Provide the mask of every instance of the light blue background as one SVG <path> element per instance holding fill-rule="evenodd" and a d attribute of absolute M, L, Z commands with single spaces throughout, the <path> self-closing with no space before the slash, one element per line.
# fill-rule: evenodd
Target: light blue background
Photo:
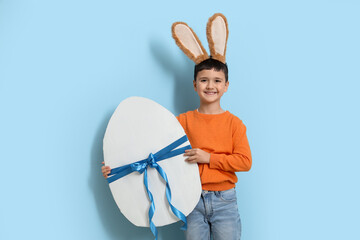
<path fill-rule="evenodd" d="M 136 95 L 151 98 L 176 114 L 196 108 L 198 103 L 196 94 L 192 89 L 193 64 L 176 46 L 170 34 L 171 23 L 184 20 L 192 27 L 207 48 L 205 28 L 208 19 L 214 12 L 222 12 L 228 17 L 230 30 L 227 59 L 230 72 L 230 89 L 223 98 L 222 106 L 241 118 L 247 126 L 253 157 L 253 167 L 249 173 L 238 173 L 239 181 L 237 185 L 239 210 L 242 218 L 244 240 L 360 239 L 359 226 L 359 142 L 360 32 L 360 2 L 355 0 L 249 1 L 209 1 L 54 1 L 36 0 L 30 1 L 0 0 L 0 158 L 1 162 L 0 239 L 153 239 L 149 229 L 135 227 L 125 219 L 119 211 L 100 172 L 102 157 L 102 140 L 108 120 L 118 104 L 127 97 Z M 160 228 L 159 239 L 183 239 L 179 223 Z"/>

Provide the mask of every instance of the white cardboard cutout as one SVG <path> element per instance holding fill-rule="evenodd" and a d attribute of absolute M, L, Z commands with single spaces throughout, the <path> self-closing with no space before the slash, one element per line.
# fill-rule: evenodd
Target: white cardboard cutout
<path fill-rule="evenodd" d="M 104 157 L 105 165 L 115 168 L 136 162 L 147 158 L 151 152 L 154 154 L 186 134 L 180 124 L 174 115 L 162 106 L 151 100 L 140 97 L 130 97 L 121 102 L 110 119 L 106 131 L 103 142 Z M 200 197 L 201 191 L 201 185 L 198 168 L 197 164 L 190 164 L 184 161 L 185 157 L 182 154 L 177 156 L 157 162 L 161 167 L 166 172 L 171 190 L 172 197 L 171 203 L 186 216 L 194 209 Z M 149 222 L 148 212 L 150 204 L 144 184 L 144 175 L 137 172 L 133 172 L 109 184 L 113 196 L 120 210 L 127 219 L 135 225 L 149 227 Z M 156 226 L 161 226 L 173 223 L 179 220 L 172 212 L 166 198 L 165 190 L 166 186 L 163 180 L 156 169 L 148 167 L 148 181 L 149 189 L 153 195 L 155 206 L 155 212 L 152 220 Z M 191 143 L 187 142 L 178 147 L 189 145 Z"/>

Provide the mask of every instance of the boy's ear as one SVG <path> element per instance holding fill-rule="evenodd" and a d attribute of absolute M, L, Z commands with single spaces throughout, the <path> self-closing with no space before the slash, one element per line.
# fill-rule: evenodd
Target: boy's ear
<path fill-rule="evenodd" d="M 223 92 L 227 92 L 229 86 L 229 82 L 228 80 L 225 84 L 225 91 Z"/>
<path fill-rule="evenodd" d="M 194 90 L 197 91 L 196 80 L 193 80 L 193 82 Z"/>

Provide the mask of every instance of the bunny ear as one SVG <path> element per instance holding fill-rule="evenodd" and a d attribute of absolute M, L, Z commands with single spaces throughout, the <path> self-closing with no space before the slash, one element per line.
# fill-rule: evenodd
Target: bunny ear
<path fill-rule="evenodd" d="M 209 58 L 209 57 L 206 51 L 202 45 L 196 34 L 194 32 L 186 23 L 180 22 L 175 22 L 172 26 L 172 35 L 175 40 L 176 43 L 183 52 L 193 61 L 197 64 Z"/>
<path fill-rule="evenodd" d="M 207 37 L 209 45 L 211 57 L 215 59 L 220 61 L 224 63 L 226 63 L 225 55 L 226 53 L 226 46 L 229 32 L 228 29 L 228 25 L 227 20 L 223 14 L 219 13 L 215 14 L 208 20 L 206 32 L 207 32 Z"/>

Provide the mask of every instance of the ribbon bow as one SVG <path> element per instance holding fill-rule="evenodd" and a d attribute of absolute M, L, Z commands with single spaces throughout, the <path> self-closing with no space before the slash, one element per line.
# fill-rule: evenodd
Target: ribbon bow
<path fill-rule="evenodd" d="M 144 183 L 150 202 L 151 202 L 149 210 L 149 222 L 150 228 L 156 240 L 158 233 L 156 227 L 152 221 L 153 216 L 155 211 L 155 205 L 153 200 L 153 196 L 148 187 L 147 172 L 147 168 L 150 167 L 155 168 L 166 183 L 166 197 L 168 201 L 170 207 L 175 216 L 176 216 L 185 224 L 180 228 L 185 231 L 187 227 L 187 223 L 185 215 L 171 204 L 171 192 L 166 173 L 157 162 L 162 160 L 176 156 L 184 153 L 186 149 L 191 149 L 190 145 L 180 148 L 176 148 L 187 141 L 189 140 L 185 134 L 184 136 L 169 145 L 161 150 L 154 154 L 150 153 L 147 159 L 142 160 L 131 164 L 112 169 L 107 180 L 110 183 L 135 171 L 139 172 L 140 174 L 144 173 Z"/>
<path fill-rule="evenodd" d="M 132 164 L 130 164 L 130 168 L 134 171 L 136 171 L 140 173 L 141 174 L 145 171 L 148 166 L 154 168 L 155 168 L 159 165 L 156 162 L 155 156 L 151 153 L 150 153 L 148 158 L 142 163 L 137 162 Z"/>

